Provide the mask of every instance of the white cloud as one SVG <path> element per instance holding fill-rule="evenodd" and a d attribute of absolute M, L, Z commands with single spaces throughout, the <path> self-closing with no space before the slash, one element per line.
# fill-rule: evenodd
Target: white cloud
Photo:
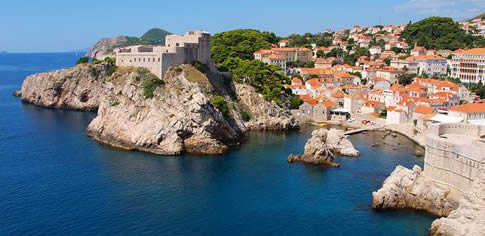
<path fill-rule="evenodd" d="M 413 11 L 419 15 L 429 16 L 433 15 L 444 16 L 449 16 L 455 18 L 455 20 L 459 20 L 462 18 L 468 18 L 485 11 L 485 0 L 409 0 L 405 3 L 400 5 L 395 9 L 398 11 Z"/>

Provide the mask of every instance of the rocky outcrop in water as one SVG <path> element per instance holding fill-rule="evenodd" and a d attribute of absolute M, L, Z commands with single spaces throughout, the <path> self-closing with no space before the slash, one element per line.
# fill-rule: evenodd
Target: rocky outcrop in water
<path fill-rule="evenodd" d="M 234 115 L 224 115 L 209 103 L 216 93 L 214 84 L 218 82 L 210 80 L 203 74 L 191 66 L 186 65 L 170 71 L 164 78 L 165 84 L 154 89 L 153 97 L 147 98 L 144 94 L 144 78 L 137 71 L 122 75 L 115 73 L 106 85 L 105 94 L 98 110 L 98 116 L 92 121 L 87 130 L 88 135 L 99 141 L 113 146 L 131 150 L 138 150 L 165 155 L 176 155 L 184 152 L 202 154 L 221 154 L 227 151 L 229 147 L 236 144 L 243 139 L 245 130 L 237 116 L 235 109 L 231 110 Z M 226 100 L 230 103 L 230 97 L 226 96 Z"/>
<path fill-rule="evenodd" d="M 290 130 L 299 128 L 299 123 L 291 114 L 289 110 L 278 106 L 272 102 L 266 101 L 262 95 L 256 92 L 255 88 L 249 85 L 243 84 L 235 84 L 235 88 L 238 99 L 238 102 L 242 109 L 248 112 L 251 118 L 246 124 L 251 130 Z"/>
<path fill-rule="evenodd" d="M 478 177 L 470 188 L 464 194 L 460 201 L 458 209 L 452 211 L 447 218 L 442 218 L 434 221 L 431 227 L 430 234 L 432 235 L 455 236 L 480 236 L 485 235 L 485 168 L 483 165 L 478 176 Z"/>
<path fill-rule="evenodd" d="M 449 215 L 451 211 L 457 207 L 457 202 L 449 197 L 451 191 L 448 187 L 440 185 L 428 179 L 424 176 L 420 167 L 415 165 L 412 171 L 402 166 L 397 166 L 390 176 L 385 181 L 381 189 L 372 193 L 373 199 L 372 204 L 372 208 L 377 209 L 397 209 L 408 208 L 427 211 L 437 216 L 445 216 Z"/>
<path fill-rule="evenodd" d="M 338 154 L 344 156 L 352 157 L 356 157 L 360 156 L 360 152 L 354 148 L 353 144 L 347 139 L 344 131 L 343 130 L 335 129 L 331 129 L 329 130 L 328 131 L 328 135 L 327 139 L 326 144 L 329 148 L 334 154 Z"/>
<path fill-rule="evenodd" d="M 123 36 L 119 36 L 119 37 L 110 38 L 106 38 L 102 39 L 95 44 L 94 46 L 89 49 L 88 50 L 85 56 L 93 59 L 97 59 L 102 60 L 106 57 L 114 57 L 112 50 L 114 47 L 116 45 L 127 41 L 127 37 Z"/>
<path fill-rule="evenodd" d="M 304 154 L 300 155 L 295 155 L 291 154 L 288 158 L 288 162 L 292 163 L 295 162 L 300 162 L 318 165 L 325 165 L 335 167 L 339 167 L 339 164 L 334 162 L 334 154 L 346 155 L 353 156 L 357 156 L 360 154 L 353 146 L 350 141 L 345 138 L 342 131 L 335 129 L 325 130 L 327 129 L 321 129 L 313 131 L 312 136 L 307 142 L 304 149 Z"/>
<path fill-rule="evenodd" d="M 97 109 L 100 102 L 100 98 L 103 94 L 107 68 L 107 64 L 82 64 L 71 68 L 45 73 L 36 74 L 26 77 L 22 84 L 21 91 L 16 95 L 20 95 L 23 102 L 31 103 L 39 106 L 55 108 L 61 108 L 78 110 L 93 111 Z"/>
<path fill-rule="evenodd" d="M 22 96 L 22 101 L 45 107 L 91 111 L 98 110 L 98 115 L 88 127 L 87 134 L 100 142 L 124 149 L 143 151 L 166 155 L 175 155 L 183 152 L 203 154 L 221 154 L 244 139 L 246 132 L 251 129 L 284 130 L 300 127 L 288 110 L 266 100 L 249 85 L 228 83 L 218 75 L 208 72 L 209 78 L 191 65 L 182 65 L 172 69 L 164 78 L 165 84 L 153 85 L 154 81 L 161 81 L 147 71 L 140 68 L 126 67 L 118 68 L 113 74 L 113 67 L 104 62 L 99 64 L 90 63 L 63 70 L 33 75 L 26 78 L 18 94 Z M 229 111 L 223 113 L 212 105 L 211 100 L 216 96 L 223 97 Z M 243 110 L 250 114 L 249 122 L 243 120 Z"/>

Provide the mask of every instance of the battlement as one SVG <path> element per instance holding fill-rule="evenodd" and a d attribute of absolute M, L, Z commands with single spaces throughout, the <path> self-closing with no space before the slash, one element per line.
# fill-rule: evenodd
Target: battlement
<path fill-rule="evenodd" d="M 485 163 L 485 140 L 481 138 L 485 133 L 485 127 L 464 123 L 458 124 L 439 124 L 430 126 L 427 131 L 425 156 L 424 175 L 436 181 L 449 186 L 462 193 L 475 179 L 478 173 L 478 169 L 480 165 Z"/>

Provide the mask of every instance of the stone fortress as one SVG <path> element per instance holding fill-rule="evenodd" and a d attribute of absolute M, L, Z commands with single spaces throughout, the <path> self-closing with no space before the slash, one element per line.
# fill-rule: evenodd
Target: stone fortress
<path fill-rule="evenodd" d="M 455 235 L 485 235 L 485 127 L 466 123 L 452 124 L 432 124 L 427 131 L 424 164 L 424 171 L 417 165 L 411 170 L 399 165 L 384 182 L 382 188 L 372 194 L 373 198 L 372 207 L 376 209 L 397 209 L 408 208 L 426 211 L 441 218 L 434 221 L 429 232 L 432 235 L 448 236 Z"/>
<path fill-rule="evenodd" d="M 191 31 L 181 35 L 167 35 L 166 37 L 165 46 L 138 45 L 120 48 L 115 49 L 116 59 L 116 66 L 127 66 L 142 67 L 146 68 L 161 79 L 171 66 L 179 64 L 191 64 L 196 61 L 198 61 L 212 69 L 214 68 L 211 58 L 210 49 L 210 33 L 203 31 Z"/>
<path fill-rule="evenodd" d="M 484 126 L 462 123 L 457 124 L 442 124 L 430 126 L 427 131 L 426 144 L 426 150 L 424 164 L 424 176 L 434 181 L 452 188 L 462 194 L 470 186 L 477 177 L 480 165 L 485 165 L 485 130 Z"/>

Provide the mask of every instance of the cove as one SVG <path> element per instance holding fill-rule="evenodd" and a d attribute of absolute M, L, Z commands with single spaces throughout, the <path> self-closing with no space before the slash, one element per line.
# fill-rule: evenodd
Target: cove
<path fill-rule="evenodd" d="M 301 153 L 312 129 L 306 127 L 300 132 L 281 133 L 267 132 L 252 132 L 245 143 L 222 157 L 193 156 L 167 157 L 138 152 L 129 152 L 106 147 L 85 136 L 85 129 L 96 114 L 71 111 L 45 109 L 22 103 L 10 94 L 19 87 L 24 77 L 29 74 L 72 66 L 78 57 L 73 53 L 57 54 L 0 54 L 0 142 L 0 179 L 2 186 L 0 193 L 0 234 L 107 234 L 216 235 L 318 235 L 425 235 L 434 218 L 423 213 L 410 211 L 392 211 L 378 212 L 370 209 L 372 191 L 379 189 L 383 181 L 399 164 L 409 168 L 416 164 L 422 166 L 424 160 L 413 155 L 417 146 L 400 136 L 395 139 L 389 136 L 384 139 L 377 133 L 358 134 L 350 138 L 361 154 L 357 159 L 339 157 L 335 160 L 342 165 L 337 169 L 286 163 L 289 153 Z M 375 147 L 370 146 L 374 143 L 380 143 Z"/>

